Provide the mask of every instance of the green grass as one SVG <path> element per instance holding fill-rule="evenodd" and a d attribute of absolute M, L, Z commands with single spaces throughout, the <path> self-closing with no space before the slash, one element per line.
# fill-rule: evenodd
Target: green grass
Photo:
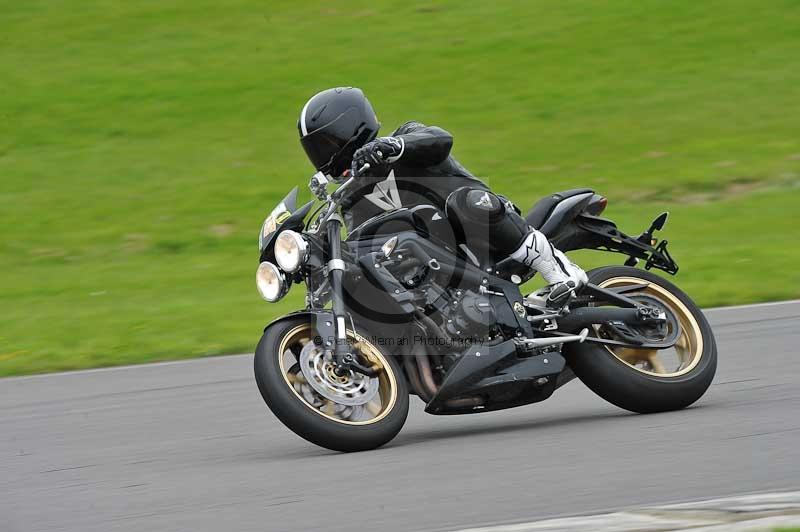
<path fill-rule="evenodd" d="M 32 0 L 0 3 L 0 274 L 0 376 L 251 350 L 265 321 L 300 304 L 299 289 L 278 305 L 262 303 L 255 292 L 256 234 L 265 215 L 293 184 L 303 185 L 311 171 L 296 140 L 296 117 L 307 96 L 340 83 L 364 87 L 387 130 L 410 118 L 444 126 L 456 135 L 455 156 L 525 208 L 546 192 L 590 185 L 610 197 L 609 215 L 631 232 L 639 231 L 662 207 L 674 214 L 665 232 L 682 269 L 676 280 L 704 306 L 800 297 L 798 207 L 800 200 L 800 4 L 794 1 L 727 1 L 399 2 L 380 1 L 339 3 L 172 0 L 131 2 Z M 619 256 L 579 256 L 584 265 L 621 261 Z"/>

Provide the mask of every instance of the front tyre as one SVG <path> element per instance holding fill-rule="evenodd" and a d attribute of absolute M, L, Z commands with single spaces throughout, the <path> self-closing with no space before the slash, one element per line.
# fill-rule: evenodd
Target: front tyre
<path fill-rule="evenodd" d="M 672 283 L 647 271 L 622 266 L 596 268 L 588 273 L 589 282 L 604 288 L 615 288 L 627 285 L 648 283 L 645 289 L 624 295 L 636 299 L 638 295 L 643 301 L 654 302 L 673 315 L 680 324 L 681 333 L 674 347 L 667 350 L 613 348 L 592 343 L 570 344 L 564 347 L 564 355 L 576 375 L 596 394 L 620 408 L 639 413 L 650 413 L 675 410 L 687 407 L 699 399 L 710 385 L 716 372 L 717 350 L 713 333 L 703 313 L 687 295 Z"/>
<path fill-rule="evenodd" d="M 319 446 L 342 452 L 361 451 L 376 448 L 392 440 L 404 425 L 409 405 L 407 384 L 395 360 L 382 352 L 365 338 L 353 331 L 347 330 L 348 340 L 363 360 L 378 371 L 378 376 L 371 378 L 352 372 L 340 377 L 334 373 L 330 353 L 320 347 L 319 336 L 308 317 L 298 316 L 279 321 L 267 328 L 256 349 L 254 364 L 255 376 L 261 395 L 274 414 L 290 429 L 303 438 Z"/>

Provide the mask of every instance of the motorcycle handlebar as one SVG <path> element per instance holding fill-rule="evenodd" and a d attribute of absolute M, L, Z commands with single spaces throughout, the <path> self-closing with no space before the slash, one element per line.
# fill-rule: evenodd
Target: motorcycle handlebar
<path fill-rule="evenodd" d="M 342 197 L 347 188 L 351 186 L 354 181 L 371 167 L 369 163 L 365 163 L 355 174 L 352 174 L 350 178 L 346 181 L 332 194 L 332 198 L 336 200 Z"/>
<path fill-rule="evenodd" d="M 311 187 L 320 198 L 327 197 L 328 204 L 326 210 L 318 219 L 318 227 L 324 226 L 335 212 L 344 194 L 363 172 L 369 170 L 371 164 L 367 163 L 357 170 L 356 175 L 351 175 L 338 189 L 328 196 L 326 192 L 315 190 L 314 186 Z M 327 180 L 324 187 L 327 188 Z M 315 181 L 312 178 L 312 183 Z"/>

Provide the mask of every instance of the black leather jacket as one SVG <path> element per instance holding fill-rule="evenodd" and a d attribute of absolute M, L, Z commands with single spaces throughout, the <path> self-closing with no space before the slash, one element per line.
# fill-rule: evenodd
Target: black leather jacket
<path fill-rule="evenodd" d="M 366 220 L 386 211 L 423 204 L 431 204 L 443 209 L 447 196 L 457 188 L 468 186 L 488 190 L 487 186 L 462 166 L 450 153 L 453 142 L 453 136 L 443 129 L 435 126 L 427 126 L 418 122 L 413 121 L 402 124 L 391 136 L 403 138 L 404 146 L 402 154 L 398 160 L 388 166 L 388 176 L 384 179 L 366 177 L 343 204 L 343 210 L 348 228 L 352 229 Z"/>

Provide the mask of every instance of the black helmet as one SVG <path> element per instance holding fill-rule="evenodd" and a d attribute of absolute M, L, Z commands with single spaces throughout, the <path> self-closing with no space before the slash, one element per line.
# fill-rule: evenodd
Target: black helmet
<path fill-rule="evenodd" d="M 320 92 L 311 98 L 302 109 L 298 123 L 301 143 L 308 157 L 317 170 L 336 177 L 342 174 L 349 167 L 354 151 L 376 137 L 380 124 L 371 105 L 360 89 L 351 87 L 339 87 Z"/>

